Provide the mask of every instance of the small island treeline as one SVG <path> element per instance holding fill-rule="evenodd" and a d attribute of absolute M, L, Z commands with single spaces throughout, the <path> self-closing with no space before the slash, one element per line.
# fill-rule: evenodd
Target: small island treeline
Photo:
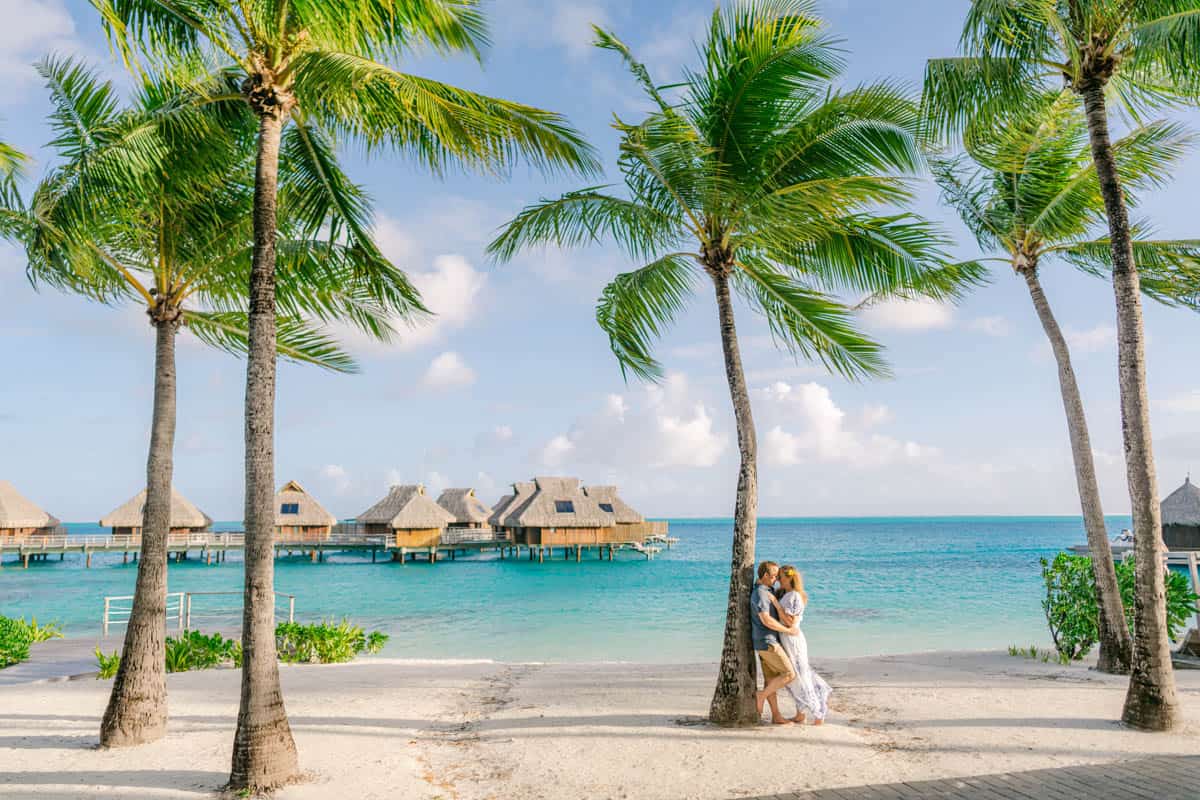
<path fill-rule="evenodd" d="M 420 556 L 431 563 L 465 553 L 497 552 L 501 558 L 526 556 L 540 562 L 560 551 L 564 559 L 574 556 L 577 562 L 594 549 L 598 558 L 612 560 L 620 551 L 629 550 L 648 559 L 676 540 L 667 536 L 668 522 L 647 520 L 620 497 L 616 486 L 583 486 L 579 478 L 542 476 L 518 483 L 493 508 L 482 501 L 472 488 L 448 488 L 434 499 L 421 484 L 395 485 L 383 498 L 352 520 L 340 522 L 295 480 L 286 482 L 275 496 L 274 552 L 308 552 L 314 562 L 323 561 L 326 551 L 370 552 L 373 563 L 381 553 L 403 564 Z M 0 556 L 14 552 L 23 566 L 56 555 L 79 552 L 88 568 L 94 552 L 121 553 L 124 561 L 137 560 L 141 544 L 145 489 L 100 519 L 99 524 L 110 531 L 108 536 L 69 536 L 60 522 L 17 491 L 10 482 L 0 480 Z M 167 552 L 182 561 L 195 551 L 207 564 L 223 562 L 230 550 L 244 550 L 244 533 L 211 531 L 213 519 L 173 488 Z"/>

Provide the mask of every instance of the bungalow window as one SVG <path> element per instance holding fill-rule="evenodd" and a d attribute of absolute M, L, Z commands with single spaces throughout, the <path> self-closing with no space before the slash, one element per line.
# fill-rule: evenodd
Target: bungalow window
<path fill-rule="evenodd" d="M 281 506 L 281 514 L 290 515 L 299 514 L 299 503 L 283 503 Z"/>
<path fill-rule="evenodd" d="M 556 513 L 574 513 L 574 509 L 573 502 L 568 500 L 555 500 L 555 507 Z"/>
<path fill-rule="evenodd" d="M 610 503 L 599 503 L 599 507 L 601 510 L 609 513 L 613 513 L 613 505 Z"/>

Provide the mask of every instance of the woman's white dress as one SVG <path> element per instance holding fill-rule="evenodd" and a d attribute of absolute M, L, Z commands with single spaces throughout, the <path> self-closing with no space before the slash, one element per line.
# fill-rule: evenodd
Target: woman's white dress
<path fill-rule="evenodd" d="M 815 672 L 809 664 L 807 642 L 801 630 L 794 636 L 786 634 L 780 634 L 781 645 L 791 660 L 797 677 L 785 687 L 793 698 L 798 710 L 816 719 L 824 719 L 828 709 L 828 700 L 832 690 L 828 683 Z M 793 591 L 785 594 L 780 601 L 780 606 L 798 622 L 802 620 L 806 602 L 799 593 Z"/>

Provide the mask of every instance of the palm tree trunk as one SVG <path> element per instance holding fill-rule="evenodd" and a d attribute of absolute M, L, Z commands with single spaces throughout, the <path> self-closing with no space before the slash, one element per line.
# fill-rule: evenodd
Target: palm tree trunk
<path fill-rule="evenodd" d="M 233 750 L 230 789 L 269 790 L 287 783 L 298 774 L 298 757 L 284 705 L 279 676 L 275 637 L 274 561 L 273 537 L 274 459 L 274 419 L 276 364 L 275 288 L 277 176 L 283 113 L 269 110 L 260 114 L 254 205 L 254 247 L 250 286 L 249 331 L 245 419 L 245 580 L 243 626 L 243 661 L 240 706 Z"/>
<path fill-rule="evenodd" d="M 1049 341 L 1057 363 L 1060 387 L 1067 423 L 1082 510 L 1096 586 L 1098 613 L 1099 655 L 1097 670 L 1112 674 L 1129 674 L 1132 642 L 1125 619 L 1099 493 L 1086 418 L 1067 343 L 1055 318 L 1040 283 L 1035 265 L 1021 270 L 1027 284 L 1034 307 Z"/>
<path fill-rule="evenodd" d="M 167 592 L 167 538 L 169 533 L 176 415 L 176 388 L 175 337 L 178 327 L 178 319 L 156 320 L 155 377 L 151 433 L 147 465 L 146 494 L 142 523 L 141 549 L 133 603 L 127 627 L 119 666 L 100 728 L 100 746 L 105 747 L 130 746 L 154 741 L 165 736 L 167 721 L 167 698 L 165 661 L 166 596 Z"/>
<path fill-rule="evenodd" d="M 750 634 L 749 601 L 754 578 L 758 494 L 757 489 L 757 448 L 755 427 L 739 349 L 727 274 L 720 270 L 712 270 L 719 314 L 721 337 L 728 383 L 736 422 L 740 459 L 735 507 L 730 582 L 723 644 L 718 679 L 710 707 L 710 718 L 713 723 L 727 726 L 756 724 L 758 720 L 754 697 L 757 686 L 756 661 Z"/>
<path fill-rule="evenodd" d="M 1145 367 L 1145 351 L 1139 276 L 1134 258 L 1126 205 L 1110 140 L 1103 84 L 1097 81 L 1083 92 L 1092 152 L 1108 217 L 1113 259 L 1113 283 L 1117 312 L 1119 377 L 1125 454 L 1134 530 L 1136 559 L 1133 657 L 1131 678 L 1122 717 L 1127 724 L 1144 730 L 1170 730 L 1181 722 L 1166 624 L 1165 588 L 1160 510 L 1152 445 Z"/>

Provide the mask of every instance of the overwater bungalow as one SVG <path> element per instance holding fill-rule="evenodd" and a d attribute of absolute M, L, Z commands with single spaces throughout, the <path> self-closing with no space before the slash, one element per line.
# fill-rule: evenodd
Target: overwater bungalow
<path fill-rule="evenodd" d="M 435 502 L 455 517 L 448 525 L 448 529 L 469 530 L 478 530 L 486 527 L 492 510 L 475 495 L 473 488 L 453 488 L 444 490 Z"/>
<path fill-rule="evenodd" d="M 643 516 L 631 507 L 620 497 L 616 486 L 588 486 L 583 489 L 584 493 L 595 501 L 601 510 L 614 515 L 618 529 L 630 531 L 639 530 L 645 520 Z"/>
<path fill-rule="evenodd" d="M 328 511 L 296 481 L 289 481 L 280 489 L 275 498 L 275 535 L 277 541 L 308 543 L 328 540 L 337 519 Z"/>
<path fill-rule="evenodd" d="M 0 542 L 10 542 L 23 541 L 30 537 L 51 535 L 60 524 L 59 520 L 44 511 L 17 491 L 9 481 L 0 480 Z"/>
<path fill-rule="evenodd" d="M 130 535 L 139 536 L 142 531 L 146 492 L 144 489 L 104 517 L 99 522 L 100 526 L 109 528 L 114 536 Z M 170 534 L 174 535 L 208 531 L 212 523 L 212 519 L 184 497 L 177 490 L 171 489 Z"/>
<path fill-rule="evenodd" d="M 1165 498 L 1161 503 L 1162 535 L 1168 551 L 1200 550 L 1200 488 L 1190 483 L 1190 475 L 1180 487 Z"/>
<path fill-rule="evenodd" d="M 494 506 L 493 511 L 488 520 L 489 525 L 496 531 L 504 533 L 513 543 L 523 544 L 524 540 L 518 537 L 517 532 L 509 526 L 508 521 L 510 516 L 524 506 L 532 496 L 536 488 L 533 482 L 515 482 L 512 494 L 506 495 Z"/>
<path fill-rule="evenodd" d="M 442 532 L 455 519 L 453 514 L 443 508 L 427 495 L 423 485 L 398 485 L 391 488 L 387 496 L 357 517 L 356 521 L 363 525 L 365 534 L 383 534 L 394 537 L 394 547 L 434 547 L 440 542 Z"/>
<path fill-rule="evenodd" d="M 622 533 L 618 528 L 615 513 L 602 509 L 597 501 L 582 490 L 579 479 L 562 477 L 536 477 L 534 481 L 534 491 L 522 504 L 507 515 L 504 525 L 514 532 L 515 540 L 535 546 L 585 545 L 622 542 Z"/>

